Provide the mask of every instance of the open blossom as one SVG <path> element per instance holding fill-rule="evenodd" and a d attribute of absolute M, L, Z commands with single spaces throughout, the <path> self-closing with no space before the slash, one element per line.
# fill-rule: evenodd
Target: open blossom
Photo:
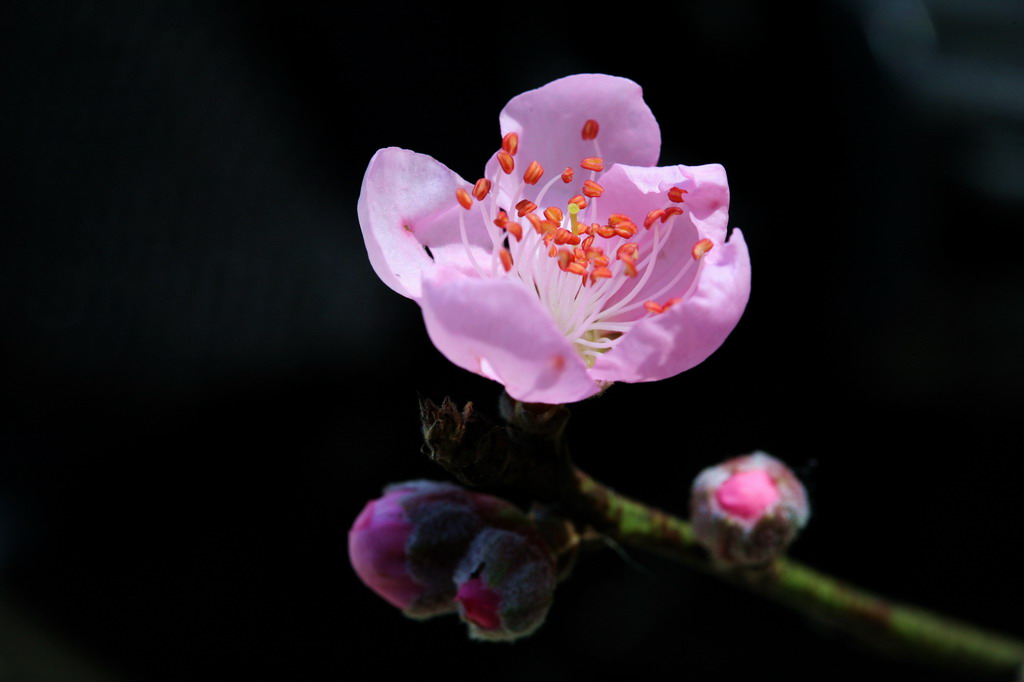
<path fill-rule="evenodd" d="M 567 403 L 593 396 L 609 383 L 653 381 L 673 376 L 700 363 L 722 343 L 739 319 L 749 296 L 750 270 L 748 251 L 739 229 L 726 242 L 729 193 L 724 169 L 719 165 L 657 167 L 661 132 L 636 83 L 622 78 L 587 73 L 568 77 L 514 97 L 500 114 L 502 146 L 488 162 L 483 177 L 471 184 L 431 157 L 394 147 L 377 151 L 366 171 L 358 204 L 359 218 L 371 263 L 385 284 L 420 304 L 430 339 L 453 363 L 504 384 L 509 395 L 524 402 Z"/>

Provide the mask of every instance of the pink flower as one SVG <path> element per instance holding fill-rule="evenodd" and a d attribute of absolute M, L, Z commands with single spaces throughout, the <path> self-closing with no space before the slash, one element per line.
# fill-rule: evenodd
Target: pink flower
<path fill-rule="evenodd" d="M 492 156 L 481 179 L 472 185 L 433 158 L 395 147 L 377 151 L 366 170 L 357 207 L 370 262 L 385 284 L 420 304 L 429 336 L 440 351 L 455 364 L 504 384 L 509 396 L 525 402 L 570 403 L 596 394 L 612 381 L 639 382 L 668 378 L 699 364 L 723 342 L 739 320 L 750 293 L 749 255 L 739 229 L 726 241 L 729 190 L 721 165 L 657 167 L 661 132 L 636 83 L 622 78 L 589 73 L 568 77 L 514 97 L 501 113 L 502 149 Z"/>

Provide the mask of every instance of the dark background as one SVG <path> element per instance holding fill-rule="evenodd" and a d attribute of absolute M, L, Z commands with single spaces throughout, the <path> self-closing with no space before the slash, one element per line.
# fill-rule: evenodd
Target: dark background
<path fill-rule="evenodd" d="M 687 679 L 743 679 L 775 669 L 792 680 L 921 679 L 925 672 L 875 655 L 775 605 L 641 553 L 589 555 L 560 589 L 548 622 L 534 637 L 511 646 L 471 643 L 455 618 L 410 622 L 362 586 L 347 564 L 345 532 L 364 503 L 390 481 L 443 476 L 419 452 L 416 394 L 494 404 L 500 387 L 450 365 L 427 340 L 417 307 L 380 284 L 368 264 L 354 211 L 362 173 L 376 148 L 396 145 L 433 155 L 472 181 L 498 143 L 497 114 L 508 98 L 567 74 L 602 71 L 636 79 L 663 129 L 662 164 L 722 162 L 731 176 L 731 225 L 743 227 L 752 254 L 754 290 L 745 316 L 724 346 L 699 368 L 659 384 L 622 385 L 575 407 L 571 438 L 579 465 L 624 492 L 685 514 L 689 482 L 699 470 L 729 456 L 764 448 L 797 468 L 810 489 L 815 515 L 792 555 L 876 591 L 1024 637 L 1020 616 L 1022 452 L 1019 443 L 1024 330 L 1019 232 L 1024 226 L 1024 5 L 1012 2 L 826 2 L 810 10 L 751 0 L 710 1 L 620 10 L 418 6 L 193 2 L 11 3 L 0 10 L 0 157 L 4 166 L 0 290 L 3 404 L 0 413 L 0 680 L 358 679 L 439 671 L 446 677 L 534 681 L 656 675 L 665 665 Z"/>

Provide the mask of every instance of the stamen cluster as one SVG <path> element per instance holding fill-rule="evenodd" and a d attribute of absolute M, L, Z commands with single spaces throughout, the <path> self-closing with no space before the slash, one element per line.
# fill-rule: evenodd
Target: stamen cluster
<path fill-rule="evenodd" d="M 635 239 L 641 230 L 629 214 L 611 213 L 601 221 L 597 212 L 598 199 L 614 201 L 614 197 L 605 197 L 605 189 L 597 180 L 605 168 L 597 141 L 600 123 L 590 118 L 582 125 L 581 136 L 584 141 L 593 141 L 595 155 L 581 160 L 577 168 L 588 174 L 564 208 L 549 205 L 537 214 L 547 193 L 558 182 L 572 184 L 577 170 L 570 166 L 552 178 L 531 198 L 529 188 L 537 184 L 546 171 L 535 159 L 529 162 L 518 183 L 514 176 L 520 137 L 514 131 L 506 134 L 496 155 L 498 170 L 493 177 L 477 179 L 471 192 L 459 187 L 455 193 L 458 204 L 467 211 L 481 210 L 492 244 L 492 257 L 488 268 L 478 262 L 471 249 L 463 216 L 459 216 L 462 239 L 468 258 L 480 277 L 496 277 L 498 263 L 509 276 L 517 277 L 534 290 L 552 312 L 560 329 L 574 344 L 590 365 L 598 354 L 607 351 L 636 320 L 624 320 L 623 315 L 642 308 L 646 315 L 659 315 L 686 296 L 673 297 L 661 303 L 654 300 L 676 286 L 693 263 L 683 267 L 669 283 L 644 302 L 632 302 L 654 270 L 659 251 L 667 242 L 675 218 L 684 213 L 686 189 L 673 187 L 666 192 L 669 205 L 649 211 L 640 224 L 648 231 L 656 231 L 645 254 Z M 695 243 L 691 251 L 695 264 L 714 246 L 706 237 Z M 505 189 L 501 196 L 512 197 L 510 206 L 499 205 L 499 189 Z"/>

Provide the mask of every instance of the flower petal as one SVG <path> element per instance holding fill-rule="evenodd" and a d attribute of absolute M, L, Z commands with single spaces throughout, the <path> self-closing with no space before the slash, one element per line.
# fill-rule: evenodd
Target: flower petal
<path fill-rule="evenodd" d="M 416 299 L 421 295 L 421 275 L 438 263 L 467 272 L 474 270 L 468 254 L 471 249 L 478 263 L 489 263 L 491 246 L 478 210 L 466 211 L 458 205 L 455 196 L 457 188 L 471 188 L 460 176 L 429 156 L 398 148 L 386 148 L 378 151 L 371 160 L 364 177 L 357 208 L 365 245 L 374 270 L 387 285 L 402 295 Z M 459 223 L 461 211 L 468 240 L 475 247 L 467 247 L 462 240 Z"/>
<path fill-rule="evenodd" d="M 513 398 L 526 402 L 558 404 L 578 401 L 597 393 L 601 388 L 588 375 L 585 364 L 569 342 L 556 328 L 550 314 L 531 291 L 519 281 L 510 278 L 478 279 L 461 277 L 444 268 L 439 268 L 429 277 L 425 278 L 421 305 L 428 333 L 435 346 L 454 364 L 504 384 L 506 390 Z"/>
<path fill-rule="evenodd" d="M 519 148 L 516 158 L 517 171 L 536 159 L 546 171 L 542 184 L 568 166 L 574 167 L 579 180 L 569 185 L 556 182 L 545 205 L 561 205 L 569 196 L 578 193 L 583 177 L 578 165 L 582 159 L 600 155 L 607 167 L 614 163 L 649 166 L 657 164 L 661 142 L 660 129 L 653 114 L 643 99 L 641 87 L 631 80 L 602 74 L 580 74 L 556 80 L 536 89 L 522 93 L 508 102 L 499 117 L 502 136 L 513 131 L 519 135 Z M 585 122 L 592 119 L 599 123 L 599 132 L 596 141 L 582 140 L 581 133 Z M 492 158 L 487 167 L 487 176 L 492 178 L 497 171 L 497 162 Z"/>
<path fill-rule="evenodd" d="M 728 243 L 714 247 L 720 252 L 716 261 L 704 260 L 696 291 L 661 314 L 637 322 L 614 349 L 598 358 L 591 370 L 591 377 L 605 381 L 642 382 L 668 378 L 695 366 L 704 360 L 721 345 L 737 323 L 747 303 L 750 289 L 750 266 L 748 250 L 740 230 L 735 229 Z"/>

